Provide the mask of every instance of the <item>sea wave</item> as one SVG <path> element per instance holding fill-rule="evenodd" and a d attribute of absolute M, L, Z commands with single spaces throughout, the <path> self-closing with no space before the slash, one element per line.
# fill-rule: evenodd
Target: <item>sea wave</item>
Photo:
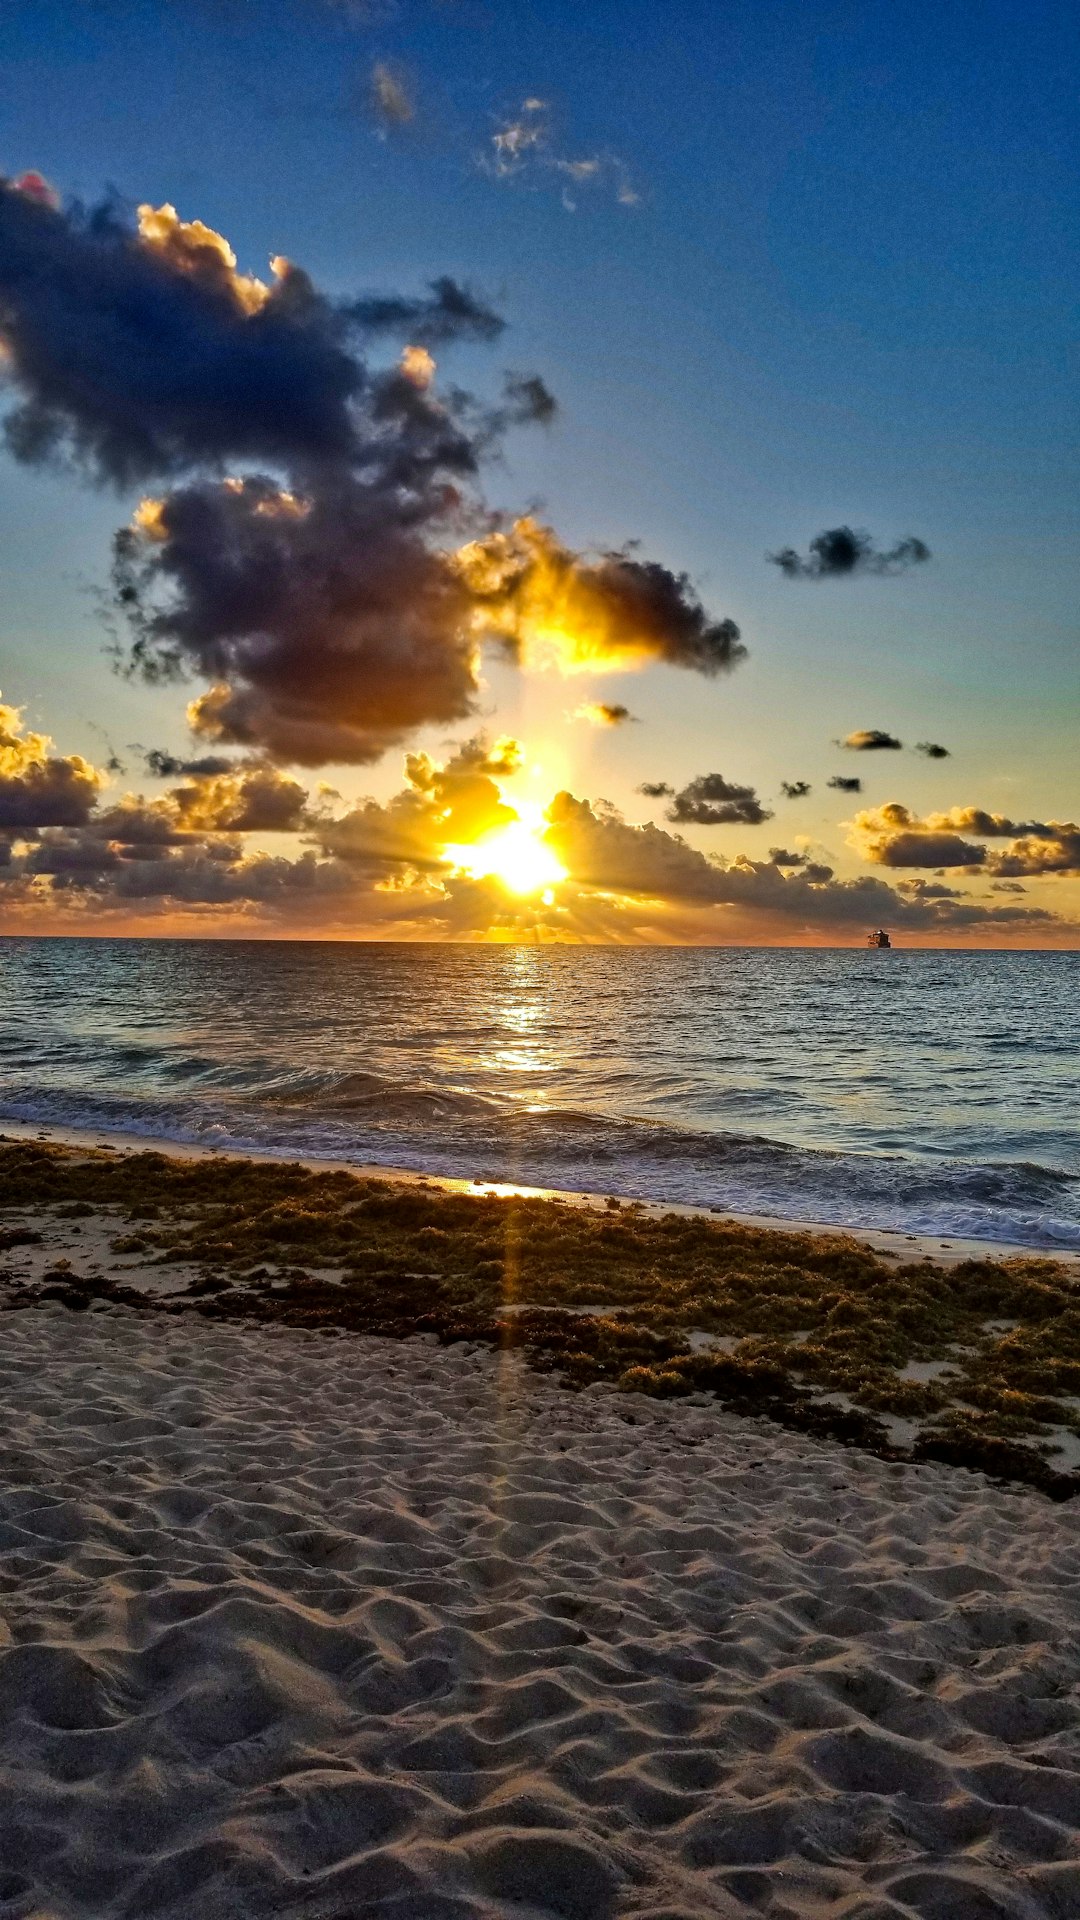
<path fill-rule="evenodd" d="M 0 1119 L 118 1133 L 235 1150 L 270 1150 L 300 1157 L 401 1168 L 460 1177 L 697 1205 L 770 1216 L 1064 1249 L 1080 1246 L 1080 1176 L 1028 1160 L 979 1160 L 882 1151 L 862 1153 L 806 1147 L 758 1133 L 690 1128 L 650 1117 L 610 1116 L 586 1110 L 524 1106 L 517 1101 L 352 1070 L 338 1073 L 303 1071 L 264 1078 L 259 1086 L 204 1089 L 198 1097 L 94 1093 L 38 1085 L 0 1095 Z"/>

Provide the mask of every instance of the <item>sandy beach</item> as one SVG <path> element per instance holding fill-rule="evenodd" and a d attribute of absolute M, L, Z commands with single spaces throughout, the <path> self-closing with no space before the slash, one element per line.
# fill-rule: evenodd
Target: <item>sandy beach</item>
<path fill-rule="evenodd" d="M 1079 1510 L 939 1465 L 897 1466 L 713 1410 L 593 1389 L 571 1396 L 512 1357 L 467 1347 L 167 1321 L 99 1304 L 79 1315 L 51 1303 L 4 1317 L 2 1483 L 2 1913 L 23 1920 L 239 1920 L 239 1916 L 523 1916 L 844 1916 L 848 1920 L 1068 1917 L 1080 1907 Z"/>
<path fill-rule="evenodd" d="M 1002 1455 L 1004 1481 L 888 1444 L 912 1419 L 881 1425 L 865 1407 L 922 1404 L 1003 1436 L 1020 1429 L 1002 1352 L 1044 1368 L 1072 1275 L 1045 1262 L 890 1265 L 862 1241 L 770 1234 L 678 1215 L 612 1214 L 256 1162 L 112 1152 L 27 1140 L 4 1146 L 0 1367 L 7 1418 L 0 1458 L 0 1914 L 7 1920 L 354 1920 L 369 1913 L 423 1920 L 729 1916 L 1061 1920 L 1080 1911 L 1080 1513 L 1073 1477 L 1050 1474 L 1047 1496 L 1007 1477 L 1040 1469 L 1038 1441 Z M 889 1378 L 873 1366 L 851 1396 L 786 1384 L 759 1340 L 686 1334 L 693 1319 L 730 1313 L 745 1281 L 750 1312 L 815 1315 L 843 1329 L 859 1299 L 896 1297 Z M 902 1363 L 895 1330 L 921 1299 L 937 1300 L 921 1345 L 967 1327 L 975 1373 Z M 1057 1335 L 1058 1420 L 1070 1418 L 1068 1345 Z M 980 1325 L 984 1294 L 1033 1318 Z M 976 1320 L 939 1318 L 974 1289 Z M 435 1332 L 414 1331 L 441 1299 Z M 373 1337 L 388 1312 L 399 1338 Z M 979 1381 L 998 1384 L 980 1416 Z"/>

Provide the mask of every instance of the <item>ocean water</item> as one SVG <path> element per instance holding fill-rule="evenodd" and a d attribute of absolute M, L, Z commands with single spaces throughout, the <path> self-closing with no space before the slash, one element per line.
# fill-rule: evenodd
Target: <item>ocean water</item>
<path fill-rule="evenodd" d="M 1062 1247 L 1080 1247 L 1080 954 L 445 946 L 13 939 L 0 941 L 0 1118 L 83 1127 L 563 1188 L 698 1203 L 771 1215 Z"/>

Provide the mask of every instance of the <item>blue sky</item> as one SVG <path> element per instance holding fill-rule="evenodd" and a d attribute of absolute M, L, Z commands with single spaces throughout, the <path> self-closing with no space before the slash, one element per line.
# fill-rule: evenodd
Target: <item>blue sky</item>
<path fill-rule="evenodd" d="M 692 844 L 728 858 L 801 833 L 823 844 L 842 873 L 862 871 L 839 823 L 851 813 L 824 780 L 854 763 L 831 743 L 863 725 L 948 743 L 951 759 L 859 755 L 868 805 L 895 798 L 917 813 L 975 804 L 1025 819 L 1076 819 L 1077 625 L 1077 89 L 1080 19 L 1067 5 L 701 4 L 595 0 L 497 8 L 460 0 L 340 6 L 329 0 L 8 1 L 0 26 L 0 171 L 38 168 L 63 194 L 170 203 L 228 236 L 245 270 L 285 253 L 332 293 L 419 286 L 448 272 L 487 292 L 511 324 L 497 350 L 458 349 L 451 373 L 482 388 L 503 364 L 540 371 L 561 404 L 553 427 L 514 435 L 486 490 L 509 509 L 535 501 L 573 547 L 642 542 L 642 551 L 692 575 L 709 607 L 738 620 L 751 656 L 735 674 L 707 683 L 663 666 L 570 689 L 629 704 L 642 723 L 594 733 L 565 727 L 566 685 L 492 668 L 489 723 L 540 738 L 575 792 L 608 798 L 637 820 L 641 779 L 684 780 L 714 768 L 770 797 L 777 813 L 769 828 L 687 830 Z M 117 680 L 105 659 L 98 601 L 111 534 L 135 502 L 0 459 L 0 532 L 6 553 L 0 684 L 64 748 L 101 760 L 103 739 L 184 747 L 183 697 Z M 894 578 L 790 582 L 763 555 L 844 522 L 888 543 L 912 533 L 930 543 L 932 562 Z M 546 158 L 494 178 L 492 136 L 532 99 L 545 102 Z M 368 108 L 373 65 L 388 65 L 416 108 L 408 125 L 386 128 Z M 375 767 L 328 771 L 342 793 L 387 796 L 400 785 L 400 753 Z M 1056 876 L 1031 883 L 1039 904 L 1076 911 L 1077 883 Z M 781 778 L 811 780 L 814 794 L 793 806 L 778 799 Z M 597 180 L 581 183 L 552 163 L 596 160 Z"/>

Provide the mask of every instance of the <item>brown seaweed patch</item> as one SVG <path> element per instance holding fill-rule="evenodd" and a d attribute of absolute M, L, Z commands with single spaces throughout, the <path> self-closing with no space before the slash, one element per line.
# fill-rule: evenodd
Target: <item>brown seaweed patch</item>
<path fill-rule="evenodd" d="M 1050 1427 L 1080 1433 L 1080 1296 L 1067 1270 L 1049 1259 L 969 1260 L 947 1269 L 926 1258 L 896 1266 L 851 1237 L 748 1226 L 706 1215 L 656 1214 L 635 1206 L 593 1208 L 522 1196 L 473 1195 L 279 1162 L 77 1151 L 38 1141 L 0 1144 L 0 1207 L 70 1221 L 100 1209 L 125 1224 L 112 1248 L 152 1265 L 181 1262 L 201 1272 L 184 1294 L 154 1301 L 151 1310 L 400 1336 L 421 1332 L 518 1348 L 575 1387 L 598 1383 L 670 1397 L 707 1392 L 727 1405 L 889 1454 L 888 1415 L 917 1423 L 916 1457 L 946 1457 L 1042 1485 L 1073 1483 L 1048 1465 L 1038 1439 Z M 150 1306 L 138 1291 L 82 1282 L 55 1264 L 37 1290 L 8 1281 L 3 1304 L 22 1307 L 45 1295 L 72 1307 L 90 1302 Z M 689 1334 L 720 1337 L 730 1351 L 696 1352 Z M 30 1243 L 35 1231 L 13 1220 L 1 1245 Z M 937 1377 L 914 1377 L 933 1362 Z"/>

